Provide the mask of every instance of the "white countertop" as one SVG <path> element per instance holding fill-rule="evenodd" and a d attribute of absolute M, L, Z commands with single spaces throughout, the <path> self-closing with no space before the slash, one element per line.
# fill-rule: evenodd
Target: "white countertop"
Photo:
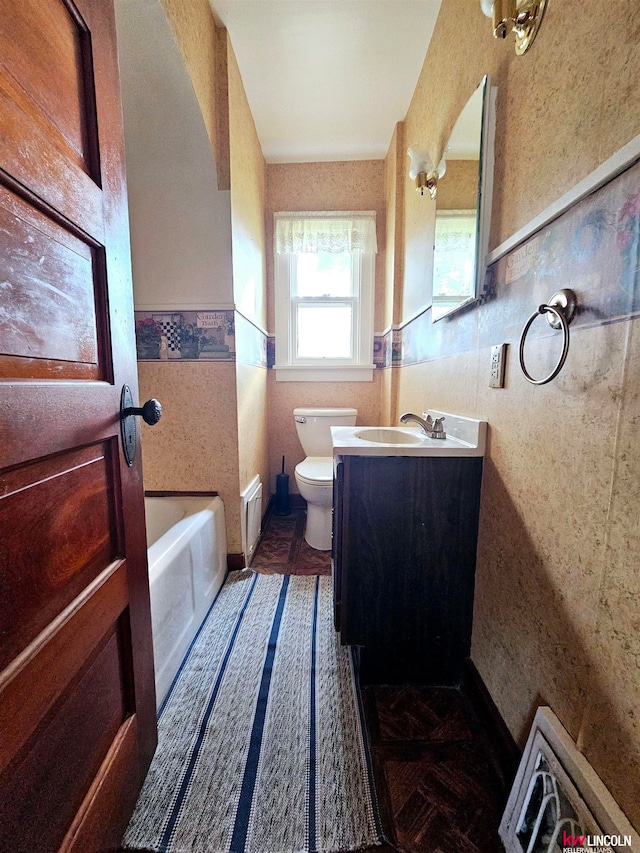
<path fill-rule="evenodd" d="M 434 418 L 444 417 L 443 426 L 447 435 L 446 439 L 432 439 L 424 435 L 420 427 L 407 426 L 395 427 L 369 427 L 365 426 L 345 427 L 331 427 L 334 455 L 385 456 L 405 456 L 420 457 L 425 456 L 472 457 L 485 456 L 487 422 L 454 414 L 431 410 L 427 411 Z M 371 441 L 364 438 L 369 430 L 391 430 L 399 440 L 406 433 L 410 443 Z"/>

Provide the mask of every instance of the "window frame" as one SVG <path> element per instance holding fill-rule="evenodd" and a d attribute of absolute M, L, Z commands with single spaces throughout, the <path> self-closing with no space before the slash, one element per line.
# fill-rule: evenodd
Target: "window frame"
<path fill-rule="evenodd" d="M 274 366 L 277 381 L 372 381 L 374 367 L 373 358 L 374 331 L 373 327 L 375 284 L 375 253 L 352 248 L 351 257 L 352 295 L 347 297 L 297 297 L 297 253 L 278 254 L 274 251 L 275 320 L 276 360 Z M 297 306 L 303 303 L 310 304 L 352 304 L 352 358 L 305 358 L 296 356 Z"/>

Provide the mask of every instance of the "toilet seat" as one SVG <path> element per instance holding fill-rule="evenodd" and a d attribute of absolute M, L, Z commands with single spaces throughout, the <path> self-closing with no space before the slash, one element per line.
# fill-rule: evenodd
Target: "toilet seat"
<path fill-rule="evenodd" d="M 307 457 L 295 467 L 295 477 L 310 485 L 323 486 L 331 486 L 333 481 L 333 457 Z"/>

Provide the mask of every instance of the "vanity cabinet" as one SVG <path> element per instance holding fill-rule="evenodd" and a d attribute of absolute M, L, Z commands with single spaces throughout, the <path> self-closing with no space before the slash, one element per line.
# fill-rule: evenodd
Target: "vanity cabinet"
<path fill-rule="evenodd" d="M 332 569 L 334 588 L 334 621 L 343 643 L 360 647 L 360 678 L 364 684 L 397 684 L 456 685 L 460 681 L 463 661 L 470 651 L 476 550 L 482 467 L 482 457 L 424 457 L 336 455 L 335 462 Z"/>

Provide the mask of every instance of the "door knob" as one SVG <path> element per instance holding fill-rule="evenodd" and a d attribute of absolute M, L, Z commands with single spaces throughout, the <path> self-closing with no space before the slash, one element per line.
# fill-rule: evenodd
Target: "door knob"
<path fill-rule="evenodd" d="M 125 384 L 122 388 L 120 410 L 121 431 L 123 451 L 127 464 L 130 468 L 134 464 L 136 449 L 136 427 L 135 416 L 141 416 L 147 424 L 154 425 L 160 420 L 162 413 L 162 405 L 154 398 L 146 401 L 142 407 L 134 407 L 131 392 L 129 386 Z"/>
<path fill-rule="evenodd" d="M 136 416 L 140 415 L 147 424 L 151 426 L 155 425 L 160 420 L 162 413 L 162 407 L 159 401 L 154 398 L 150 398 L 141 408 L 129 406 L 121 411 L 121 418 L 127 417 L 131 415 Z"/>

